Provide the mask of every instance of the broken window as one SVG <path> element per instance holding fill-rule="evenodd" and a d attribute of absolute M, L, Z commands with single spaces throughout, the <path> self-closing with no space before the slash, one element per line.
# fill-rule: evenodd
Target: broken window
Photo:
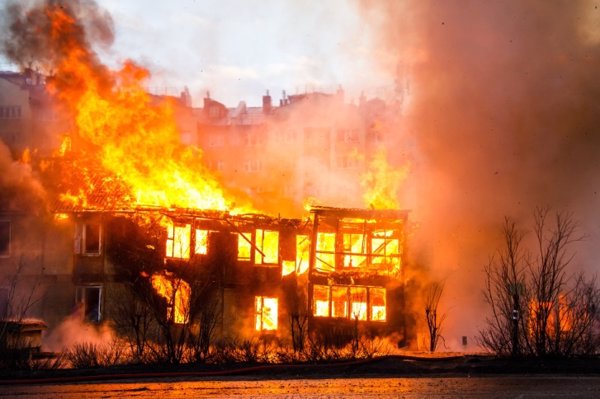
<path fill-rule="evenodd" d="M 208 251 L 208 232 L 209 231 L 205 230 L 196 229 L 195 232 L 195 246 L 194 253 L 197 255 L 206 255 Z"/>
<path fill-rule="evenodd" d="M 363 320 L 367 320 L 367 288 L 363 287 L 350 287 L 351 309 L 351 313 L 350 315 L 352 319 Z"/>
<path fill-rule="evenodd" d="M 313 315 L 320 317 L 330 317 L 330 306 L 329 287 L 321 285 L 313 285 Z"/>
<path fill-rule="evenodd" d="M 386 290 L 383 288 L 377 288 L 373 287 L 369 288 L 370 304 L 371 312 L 370 319 L 374 321 L 386 321 Z"/>
<path fill-rule="evenodd" d="M 153 287 L 159 295 L 166 300 L 167 320 L 170 322 L 177 324 L 183 324 L 188 322 L 189 314 L 189 304 L 191 292 L 191 289 L 188 283 L 181 279 L 173 278 L 169 272 L 165 274 L 156 274 L 152 275 L 151 282 Z"/>
<path fill-rule="evenodd" d="M 344 267 L 364 267 L 366 264 L 366 242 L 364 234 L 348 233 L 343 234 Z"/>
<path fill-rule="evenodd" d="M 385 267 L 389 272 L 396 273 L 400 270 L 400 248 L 399 239 L 394 236 L 394 230 L 384 230 L 380 231 L 374 231 L 371 240 L 372 266 Z"/>
<path fill-rule="evenodd" d="M 386 321 L 386 288 L 374 287 L 336 286 L 313 285 L 313 315 L 320 317 L 333 317 L 364 321 L 368 320 L 375 321 Z"/>
<path fill-rule="evenodd" d="M 279 232 L 259 229 L 256 229 L 256 241 L 255 264 L 278 264 L 279 240 Z"/>
<path fill-rule="evenodd" d="M 74 249 L 76 254 L 91 255 L 99 255 L 101 252 L 101 233 L 102 231 L 100 223 L 82 223 L 77 225 L 75 235 Z"/>
<path fill-rule="evenodd" d="M 102 301 L 102 286 L 98 285 L 96 286 L 80 286 L 76 287 L 76 302 L 80 308 L 84 319 L 91 322 L 98 323 L 101 321 L 102 317 L 101 307 Z"/>
<path fill-rule="evenodd" d="M 10 255 L 11 228 L 10 221 L 0 221 L 0 257 L 6 257 Z"/>
<path fill-rule="evenodd" d="M 348 318 L 348 291 L 347 287 L 341 286 L 332 286 L 331 289 L 332 311 L 332 317 L 337 317 Z"/>
<path fill-rule="evenodd" d="M 309 266 L 309 259 L 310 241 L 308 235 L 296 235 L 296 272 L 299 274 L 303 274 L 308 270 Z"/>
<path fill-rule="evenodd" d="M 295 261 L 283 260 L 282 265 L 282 276 L 286 276 L 290 274 L 295 273 L 299 275 L 304 273 L 308 271 L 309 265 L 309 257 L 310 243 L 309 239 L 307 235 L 295 235 L 295 245 Z"/>
<path fill-rule="evenodd" d="M 255 296 L 255 308 L 256 312 L 255 323 L 255 327 L 257 331 L 270 331 L 277 330 L 278 326 L 278 299 L 276 298 L 260 296 Z"/>
<path fill-rule="evenodd" d="M 237 259 L 241 261 L 251 261 L 251 251 L 252 247 L 251 240 L 251 233 L 247 232 L 242 232 L 238 234 L 238 254 Z"/>
<path fill-rule="evenodd" d="M 330 272 L 335 270 L 335 245 L 336 233 L 329 233 L 319 232 L 317 235 L 316 262 L 316 270 L 325 272 L 330 270 Z"/>
<path fill-rule="evenodd" d="M 167 227 L 166 256 L 170 258 L 189 259 L 190 255 L 190 248 L 191 226 L 187 224 L 185 225 L 171 225 Z"/>

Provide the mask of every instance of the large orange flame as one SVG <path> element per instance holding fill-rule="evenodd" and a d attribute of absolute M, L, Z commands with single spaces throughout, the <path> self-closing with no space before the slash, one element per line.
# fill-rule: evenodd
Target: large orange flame
<path fill-rule="evenodd" d="M 377 209 L 400 209 L 398 197 L 401 184 L 406 180 L 409 169 L 409 164 L 407 163 L 398 168 L 388 164 L 386 152 L 383 150 L 378 150 L 370 162 L 366 173 L 362 176 L 361 183 L 364 189 L 363 200 L 367 206 Z"/>
<path fill-rule="evenodd" d="M 49 89 L 67 110 L 74 120 L 76 129 L 74 136 L 81 140 L 73 143 L 73 151 L 85 150 L 88 157 L 93 154 L 103 169 L 124 182 L 129 187 L 130 195 L 126 200 L 132 205 L 142 205 L 223 210 L 231 208 L 232 200 L 227 199 L 219 183 L 202 164 L 201 151 L 197 148 L 182 145 L 176 124 L 172 103 L 166 100 L 154 100 L 142 87 L 150 72 L 130 61 L 125 62 L 120 70 L 111 70 L 99 62 L 86 41 L 83 28 L 69 9 L 53 3 L 48 5 L 45 13 L 51 22 L 49 35 L 57 57 L 53 65 L 54 75 L 48 82 Z M 88 190 L 68 193 L 78 198 L 80 204 L 88 203 L 84 198 Z"/>

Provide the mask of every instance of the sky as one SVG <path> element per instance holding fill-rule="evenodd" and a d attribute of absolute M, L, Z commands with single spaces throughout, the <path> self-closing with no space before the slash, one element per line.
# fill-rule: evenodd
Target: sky
<path fill-rule="evenodd" d="M 304 1 L 250 0 L 173 0 L 169 1 L 97 0 L 98 5 L 113 17 L 115 38 L 111 47 L 97 49 L 103 61 L 116 68 L 127 57 L 151 70 L 150 90 L 160 94 L 179 94 L 184 87 L 188 87 L 195 106 L 201 106 L 202 99 L 209 90 L 211 97 L 234 108 L 242 99 L 249 105 L 260 105 L 262 96 L 268 89 L 277 105 L 284 89 L 289 94 L 315 90 L 333 92 L 341 85 L 346 93 L 348 101 L 356 100 L 363 90 L 369 97 L 384 95 L 393 88 L 393 77 L 376 63 L 369 50 L 375 38 L 355 3 L 342 0 L 317 1 L 308 3 Z M 15 69 L 4 59 L 0 59 L 0 69 Z"/>

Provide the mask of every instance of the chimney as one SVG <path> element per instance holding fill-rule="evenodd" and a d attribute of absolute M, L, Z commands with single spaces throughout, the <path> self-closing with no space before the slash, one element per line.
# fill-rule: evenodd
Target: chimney
<path fill-rule="evenodd" d="M 266 96 L 265 94 L 262 98 L 262 103 L 263 113 L 268 114 L 271 112 L 272 108 L 272 100 L 268 90 L 267 89 Z"/>

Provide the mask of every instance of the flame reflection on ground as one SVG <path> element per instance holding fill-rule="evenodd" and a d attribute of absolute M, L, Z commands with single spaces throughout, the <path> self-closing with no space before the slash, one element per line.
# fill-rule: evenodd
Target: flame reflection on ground
<path fill-rule="evenodd" d="M 530 399 L 535 398 L 600 398 L 600 376 L 554 376 L 493 376 L 472 378 L 460 377 L 408 378 L 359 378 L 268 380 L 251 380 L 233 379 L 210 381 L 181 381 L 177 379 L 164 380 L 160 382 L 143 381 L 94 384 L 38 385 L 4 387 L 0 392 L 0 398 L 59 398 L 70 399 L 93 398 L 114 398 L 133 397 L 143 399 L 158 398 L 264 398 L 268 399 L 299 398 L 327 398 L 331 399 L 346 398 L 457 398 L 510 398 L 521 397 Z"/>

